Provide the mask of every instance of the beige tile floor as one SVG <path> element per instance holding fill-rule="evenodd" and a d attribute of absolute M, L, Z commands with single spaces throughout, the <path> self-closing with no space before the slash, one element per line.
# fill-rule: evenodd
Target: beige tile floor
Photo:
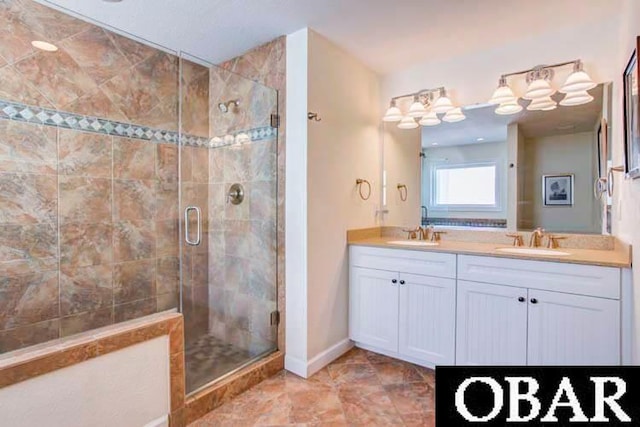
<path fill-rule="evenodd" d="M 307 380 L 284 371 L 265 381 L 193 423 L 188 427 L 231 426 L 235 427 L 252 426 L 295 426 L 299 427 L 326 426 L 413 426 L 431 427 L 435 425 L 434 405 L 435 385 L 435 372 L 431 370 L 359 349 L 355 348 Z"/>

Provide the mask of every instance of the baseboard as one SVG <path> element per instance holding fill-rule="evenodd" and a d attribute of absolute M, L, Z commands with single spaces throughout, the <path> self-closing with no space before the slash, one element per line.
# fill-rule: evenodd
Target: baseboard
<path fill-rule="evenodd" d="M 307 369 L 307 378 L 311 376 L 353 348 L 354 344 L 351 340 L 347 338 L 339 342 L 333 346 L 322 352 L 310 360 L 307 364 L 306 371 Z"/>
<path fill-rule="evenodd" d="M 169 425 L 169 420 L 167 415 L 165 415 L 157 419 L 146 424 L 145 425 L 144 427 L 168 427 Z"/>
<path fill-rule="evenodd" d="M 306 379 L 307 377 L 307 363 L 302 360 L 296 358 L 289 355 L 285 355 L 285 370 L 286 370 Z"/>

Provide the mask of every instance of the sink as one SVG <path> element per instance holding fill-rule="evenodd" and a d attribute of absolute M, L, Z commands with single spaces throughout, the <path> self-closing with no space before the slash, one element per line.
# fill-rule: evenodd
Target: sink
<path fill-rule="evenodd" d="M 511 247 L 508 248 L 497 248 L 496 250 L 500 252 L 510 253 L 514 254 L 531 255 L 556 256 L 567 256 L 571 253 L 561 251 L 548 249 L 529 248 Z"/>
<path fill-rule="evenodd" d="M 394 245 L 415 246 L 438 246 L 439 244 L 440 243 L 423 241 L 413 240 L 399 240 L 397 241 L 390 241 L 386 243 Z"/>

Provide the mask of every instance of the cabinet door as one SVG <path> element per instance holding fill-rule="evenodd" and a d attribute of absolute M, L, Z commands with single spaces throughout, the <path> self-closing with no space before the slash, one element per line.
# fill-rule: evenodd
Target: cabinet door
<path fill-rule="evenodd" d="M 457 365 L 525 365 L 527 361 L 527 289 L 521 288 L 462 281 L 458 281 L 457 298 L 457 338 L 456 361 Z"/>
<path fill-rule="evenodd" d="M 619 301 L 615 300 L 545 291 L 529 290 L 528 365 L 617 365 L 621 364 L 620 353 L 620 310 Z"/>
<path fill-rule="evenodd" d="M 455 324 L 456 284 L 454 279 L 448 279 L 400 273 L 400 282 L 399 353 L 425 362 L 429 365 L 453 365 L 455 361 Z"/>
<path fill-rule="evenodd" d="M 357 342 L 393 352 L 398 352 L 398 310 L 399 296 L 398 273 L 364 268 L 353 267 L 351 271 L 350 320 L 350 331 L 351 339 Z"/>

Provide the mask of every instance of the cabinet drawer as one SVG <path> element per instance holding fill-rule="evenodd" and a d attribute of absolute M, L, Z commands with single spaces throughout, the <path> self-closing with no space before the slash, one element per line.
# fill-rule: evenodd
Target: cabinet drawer
<path fill-rule="evenodd" d="M 367 268 L 438 277 L 449 278 L 456 278 L 456 255 L 451 254 L 394 249 L 379 248 L 358 246 L 350 246 L 350 262 L 351 266 Z"/>
<path fill-rule="evenodd" d="M 620 269 L 615 268 L 552 262 L 519 260 L 489 257 L 460 255 L 458 259 L 458 279 L 463 280 L 528 288 L 614 299 L 620 299 Z"/>

